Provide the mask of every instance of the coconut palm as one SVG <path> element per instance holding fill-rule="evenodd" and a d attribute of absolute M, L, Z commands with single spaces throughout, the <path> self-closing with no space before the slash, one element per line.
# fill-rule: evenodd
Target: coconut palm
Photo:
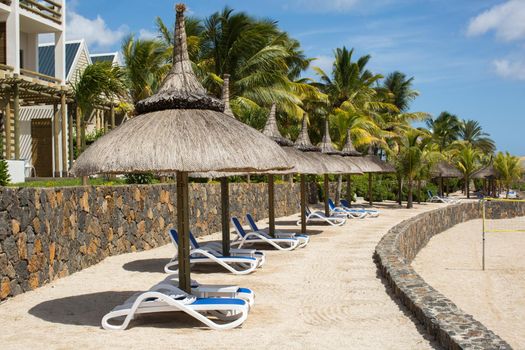
<path fill-rule="evenodd" d="M 397 71 L 389 74 L 382 82 L 381 87 L 384 91 L 388 93 L 392 104 L 393 104 L 398 108 L 400 112 L 404 112 L 408 111 L 411 102 L 418 96 L 419 96 L 419 92 L 412 88 L 414 77 L 408 78 L 408 80 L 404 73 Z"/>
<path fill-rule="evenodd" d="M 523 171 L 519 157 L 513 156 L 508 152 L 505 153 L 499 152 L 496 156 L 494 160 L 494 166 L 497 171 L 499 175 L 500 180 L 505 187 L 506 191 L 506 197 L 507 199 L 511 187 L 513 182 L 520 180 Z"/>
<path fill-rule="evenodd" d="M 156 92 L 158 88 L 169 68 L 168 64 L 168 57 L 164 45 L 158 40 L 149 40 L 137 39 L 132 35 L 123 40 L 122 48 L 125 78 L 129 89 L 129 94 L 133 104 L 150 96 Z"/>
<path fill-rule="evenodd" d="M 495 145 L 494 141 L 490 138 L 488 133 L 484 132 L 479 122 L 474 120 L 464 120 L 460 123 L 459 134 L 459 139 L 467 142 L 484 153 L 492 155 L 495 150 Z"/>
<path fill-rule="evenodd" d="M 480 164 L 481 156 L 481 152 L 470 144 L 466 142 L 459 142 L 454 145 L 455 148 L 454 153 L 455 164 L 457 168 L 463 173 L 464 179 L 465 192 L 468 198 L 470 198 L 470 194 L 469 187 L 472 173 L 473 173 L 479 168 Z"/>
<path fill-rule="evenodd" d="M 75 100 L 81 114 L 83 140 L 85 137 L 85 122 L 89 117 L 97 105 L 103 105 L 108 101 L 112 101 L 126 95 L 126 89 L 124 77 L 124 73 L 120 67 L 112 65 L 110 62 L 97 62 L 87 66 L 77 77 L 74 84 L 71 86 L 75 96 Z"/>
<path fill-rule="evenodd" d="M 455 141 L 458 139 L 460 131 L 460 126 L 461 124 L 459 119 L 457 116 L 445 111 L 441 113 L 437 118 L 427 120 L 426 124 L 432 133 L 433 140 L 438 144 L 440 151 L 443 151 L 448 147 Z"/>

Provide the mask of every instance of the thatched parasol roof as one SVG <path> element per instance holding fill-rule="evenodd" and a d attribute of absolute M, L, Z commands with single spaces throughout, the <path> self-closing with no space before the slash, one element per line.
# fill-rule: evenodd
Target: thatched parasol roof
<path fill-rule="evenodd" d="M 288 139 L 283 137 L 280 132 L 278 128 L 276 117 L 276 105 L 274 102 L 271 107 L 269 117 L 268 115 L 267 121 L 262 132 L 265 135 L 277 143 L 282 146 L 291 146 L 294 144 Z"/>
<path fill-rule="evenodd" d="M 499 172 L 494 168 L 493 164 L 490 164 L 478 170 L 471 175 L 470 178 L 475 179 L 496 178 L 500 176 Z"/>
<path fill-rule="evenodd" d="M 320 152 L 320 148 L 313 145 L 309 137 L 308 130 L 308 118 L 306 114 L 303 116 L 302 127 L 301 131 L 297 139 L 294 144 L 294 147 L 304 152 Z"/>
<path fill-rule="evenodd" d="M 329 154 L 341 154 L 341 152 L 335 149 L 333 146 L 330 135 L 329 130 L 329 123 L 327 117 L 325 120 L 325 131 L 323 137 L 322 142 L 318 145 L 321 150 L 322 153 Z"/>
<path fill-rule="evenodd" d="M 341 152 L 343 156 L 361 156 L 361 153 L 356 150 L 354 146 L 351 137 L 350 127 L 347 131 L 347 136 L 345 145 L 342 150 Z"/>
<path fill-rule="evenodd" d="M 462 178 L 463 174 L 458 169 L 448 162 L 444 161 L 440 161 L 433 166 L 430 172 L 432 177 L 437 178 L 441 177 L 442 178 Z"/>
<path fill-rule="evenodd" d="M 229 79 L 230 75 L 228 74 L 224 74 L 223 79 L 222 100 L 224 104 L 224 114 L 225 114 L 231 117 L 235 118 L 230 106 L 230 102 L 229 83 Z"/>
<path fill-rule="evenodd" d="M 71 171 L 78 176 L 103 173 L 155 172 L 162 173 L 208 171 L 253 171 L 282 170 L 291 168 L 284 151 L 276 144 L 256 130 L 223 113 L 224 103 L 208 95 L 196 77 L 192 69 L 187 50 L 184 22 L 184 5 L 177 5 L 173 66 L 163 83 L 158 93 L 137 103 L 136 109 L 141 114 L 101 137 L 78 158 Z"/>

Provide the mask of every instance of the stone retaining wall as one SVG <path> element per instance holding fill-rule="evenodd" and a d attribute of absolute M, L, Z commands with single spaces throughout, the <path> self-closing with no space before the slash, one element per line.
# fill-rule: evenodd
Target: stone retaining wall
<path fill-rule="evenodd" d="M 420 250 L 427 244 L 431 237 L 444 231 L 457 224 L 470 220 L 480 218 L 481 213 L 479 203 L 471 202 L 448 206 L 422 214 L 401 223 L 390 230 L 382 239 L 376 248 L 374 257 L 382 275 L 386 278 L 395 295 L 424 325 L 428 333 L 435 337 L 442 346 L 448 349 L 511 349 L 510 345 L 472 317 L 461 310 L 450 300 L 426 283 L 415 271 L 410 264 Z M 487 204 L 487 216 L 496 219 L 508 218 L 525 215 L 525 203 L 512 203 L 492 202 Z"/>
<path fill-rule="evenodd" d="M 166 228 L 173 226 L 176 213 L 176 184 L 162 184 L 150 186 L 78 187 L 40 189 L 30 188 L 16 189 L 0 188 L 0 300 L 34 289 L 59 277 L 63 277 L 97 263 L 109 256 L 157 247 L 170 242 Z M 220 184 L 206 184 L 190 184 L 190 225 L 195 236 L 221 231 L 220 207 Z M 267 184 L 245 184 L 230 184 L 230 215 L 241 217 L 244 222 L 244 215 L 249 212 L 257 219 L 268 217 Z M 275 201 L 276 216 L 286 216 L 298 212 L 300 203 L 299 184 L 276 184 Z"/>

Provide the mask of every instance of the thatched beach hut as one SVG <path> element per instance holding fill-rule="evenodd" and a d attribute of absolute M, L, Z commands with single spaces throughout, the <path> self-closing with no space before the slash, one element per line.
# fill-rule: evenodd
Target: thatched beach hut
<path fill-rule="evenodd" d="M 176 7 L 176 19 L 173 58 L 173 65 L 157 93 L 150 97 L 137 103 L 136 108 L 139 115 L 100 138 L 79 157 L 72 168 L 73 174 L 83 176 L 102 173 L 113 174 L 145 172 L 176 173 L 177 181 L 177 224 L 179 236 L 179 284 L 181 289 L 190 292 L 188 174 L 192 172 L 219 171 L 254 171 L 283 170 L 291 167 L 283 150 L 265 136 L 256 130 L 223 113 L 224 107 L 223 102 L 209 95 L 197 79 L 192 69 L 187 50 L 184 15 L 185 6 L 179 3 Z"/>
<path fill-rule="evenodd" d="M 438 178 L 439 188 L 439 195 L 442 196 L 444 195 L 444 179 L 457 178 L 463 178 L 461 171 L 447 161 L 440 161 L 435 164 L 431 169 L 430 173 L 433 178 Z"/>

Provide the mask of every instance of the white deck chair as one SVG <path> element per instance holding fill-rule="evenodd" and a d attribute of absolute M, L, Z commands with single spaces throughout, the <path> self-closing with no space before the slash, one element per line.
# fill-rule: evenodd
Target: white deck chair
<path fill-rule="evenodd" d="M 285 232 L 275 230 L 275 237 L 278 238 L 294 238 L 300 241 L 299 242 L 298 248 L 302 248 L 306 246 L 309 242 L 310 237 L 306 235 L 302 234 L 298 234 L 291 232 Z M 258 232 L 263 233 L 267 235 L 267 232 L 264 230 L 260 230 L 257 225 L 251 214 L 247 213 L 246 216 L 249 225 L 251 230 L 254 232 Z"/>
<path fill-rule="evenodd" d="M 110 312 L 104 316 L 101 323 L 103 328 L 109 330 L 123 330 L 127 328 L 136 315 L 157 313 L 164 312 L 184 312 L 205 324 L 209 327 L 216 330 L 231 329 L 239 326 L 247 319 L 249 308 L 248 304 L 245 300 L 230 298 L 198 298 L 175 287 L 165 286 L 155 286 L 152 290 L 142 293 L 138 293 L 129 298 L 125 303 L 115 308 Z M 218 323 L 208 316 L 214 317 L 226 323 Z M 124 318 L 120 324 L 116 319 Z"/>
<path fill-rule="evenodd" d="M 306 224 L 324 224 L 326 223 L 332 226 L 341 226 L 345 224 L 347 218 L 344 214 L 343 216 L 337 215 L 327 217 L 323 212 L 319 211 L 313 212 L 306 206 Z M 296 224 L 299 225 L 301 224 L 301 220 L 298 220 Z"/>
<path fill-rule="evenodd" d="M 191 294 L 199 298 L 210 298 L 214 297 L 231 298 L 241 299 L 247 301 L 250 307 L 253 307 L 255 302 L 255 292 L 248 288 L 245 288 L 234 285 L 219 285 L 201 284 L 194 280 L 191 280 L 191 288 L 192 292 Z M 167 277 L 161 282 L 154 286 L 152 289 L 163 286 L 177 287 L 179 283 L 178 277 L 175 273 Z"/>
<path fill-rule="evenodd" d="M 366 212 L 362 211 L 356 211 L 348 208 L 340 207 L 336 207 L 334 203 L 330 198 L 328 201 L 331 216 L 338 215 L 345 215 L 349 218 L 356 218 L 361 219 L 365 218 L 368 214 Z"/>
<path fill-rule="evenodd" d="M 361 206 L 357 207 L 350 207 L 348 201 L 343 199 L 341 201 L 341 207 L 347 210 L 358 212 L 364 212 L 368 215 L 366 216 L 369 217 L 375 218 L 379 216 L 381 211 L 373 209 L 368 209 Z"/>
<path fill-rule="evenodd" d="M 238 246 L 240 249 L 243 245 L 258 244 L 265 243 L 279 250 L 286 251 L 290 251 L 296 249 L 300 243 L 298 239 L 292 238 L 274 238 L 270 236 L 263 232 L 246 232 L 236 217 L 232 217 L 231 221 L 233 224 L 238 236 L 235 241 L 231 242 L 232 246 Z"/>
<path fill-rule="evenodd" d="M 249 256 L 228 256 L 216 255 L 216 253 L 210 250 L 198 249 L 190 249 L 190 264 L 207 264 L 214 263 L 223 267 L 232 273 L 238 275 L 242 275 L 251 273 L 256 270 L 260 263 L 257 258 Z M 167 265 L 166 264 L 164 269 L 166 273 L 178 273 L 178 249 L 177 252 Z M 171 238 L 175 246 L 178 246 L 178 235 L 175 229 L 170 229 L 169 232 Z"/>
<path fill-rule="evenodd" d="M 428 201 L 434 203 L 438 203 L 453 204 L 458 203 L 461 201 L 459 199 L 455 199 L 448 197 L 446 197 L 435 195 L 434 196 L 431 190 L 427 191 L 428 197 Z"/>

